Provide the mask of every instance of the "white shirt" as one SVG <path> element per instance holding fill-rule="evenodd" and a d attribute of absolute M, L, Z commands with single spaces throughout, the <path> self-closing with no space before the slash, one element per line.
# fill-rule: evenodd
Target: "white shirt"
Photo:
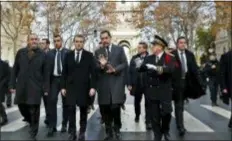
<path fill-rule="evenodd" d="M 60 76 L 57 71 L 57 62 L 58 52 L 57 51 L 58 49 L 56 49 L 56 55 L 54 61 L 54 68 L 53 75 L 56 76 Z M 61 73 L 63 69 L 62 63 L 61 59 L 62 61 L 62 55 L 61 58 L 60 62 L 61 66 Z M 62 48 L 59 49 L 60 51 L 60 56 L 61 54 Z"/>
<path fill-rule="evenodd" d="M 184 63 L 186 70 L 187 73 L 188 71 L 187 62 L 187 58 L 184 50 L 183 53 L 184 59 L 185 65 Z M 182 51 L 178 49 L 178 53 L 180 60 L 181 61 L 181 55 Z M 182 63 L 183 62 L 181 62 L 181 63 Z"/>
<path fill-rule="evenodd" d="M 82 61 L 81 60 L 81 58 L 83 50 L 82 48 L 79 52 L 79 55 L 78 62 Z M 75 58 L 74 58 L 76 62 L 77 58 L 76 60 L 77 54 L 77 52 L 79 51 L 75 50 Z"/>

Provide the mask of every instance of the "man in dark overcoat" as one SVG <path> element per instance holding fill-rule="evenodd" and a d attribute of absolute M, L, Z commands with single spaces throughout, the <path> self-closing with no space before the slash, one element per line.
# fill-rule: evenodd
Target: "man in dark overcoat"
<path fill-rule="evenodd" d="M 232 50 L 230 50 L 230 51 L 222 55 L 220 61 L 220 71 L 221 85 L 222 95 L 223 95 L 231 99 L 232 99 Z M 232 113 L 230 119 L 228 126 L 231 130 L 232 126 Z"/>
<path fill-rule="evenodd" d="M 138 54 L 134 55 L 131 60 L 130 63 L 128 76 L 129 82 L 128 90 L 129 89 L 131 95 L 134 96 L 134 100 L 135 116 L 135 122 L 139 122 L 141 111 L 141 107 L 140 105 L 145 88 L 145 73 L 141 72 L 138 72 L 137 68 L 137 64 L 138 65 L 143 62 L 146 57 L 148 56 L 148 52 L 147 51 L 148 45 L 144 42 L 140 42 L 138 46 Z M 146 98 L 144 96 L 145 100 L 145 120 L 147 130 L 149 130 L 152 128 L 151 125 L 149 117 L 148 107 Z"/>
<path fill-rule="evenodd" d="M 146 57 L 143 63 L 139 69 L 140 72 L 146 72 L 146 80 L 145 93 L 145 97 L 147 97 L 148 107 L 149 111 L 151 115 L 151 119 L 152 127 L 154 135 L 154 140 L 157 141 L 161 141 L 163 135 L 166 141 L 168 141 L 170 137 L 169 132 L 169 128 L 171 120 L 172 104 L 172 77 L 175 67 L 175 58 L 170 55 L 164 52 L 165 47 L 168 45 L 166 41 L 160 37 L 156 35 L 155 39 L 152 43 L 152 55 Z"/>
<path fill-rule="evenodd" d="M 186 49 L 186 45 L 187 46 L 185 37 L 179 37 L 177 40 L 177 50 L 173 51 L 172 53 L 175 57 L 178 66 L 175 70 L 175 73 L 173 81 L 173 96 L 175 111 L 176 123 L 178 131 L 180 136 L 184 136 L 184 135 L 186 131 L 184 125 L 184 119 L 183 115 L 184 109 L 184 100 L 187 98 L 191 98 L 195 99 L 205 94 L 205 90 L 203 88 L 203 82 L 201 78 L 200 72 L 198 67 L 196 61 L 194 54 L 190 51 Z"/>
<path fill-rule="evenodd" d="M 53 136 L 54 134 L 57 130 L 56 128 L 57 124 L 57 103 L 59 94 L 61 90 L 61 80 L 64 63 L 64 59 L 67 54 L 70 51 L 64 47 L 63 47 L 62 43 L 63 41 L 61 35 L 56 34 L 58 35 L 54 35 L 54 44 L 55 48 L 47 52 L 47 60 L 48 68 L 47 72 L 49 73 L 49 78 L 47 83 L 46 83 L 50 89 L 50 90 L 47 97 L 48 107 L 48 127 L 49 127 L 47 135 L 49 137 Z M 61 133 L 63 133 L 67 131 L 68 117 L 68 106 L 67 106 L 65 97 L 62 94 L 62 124 Z"/>
<path fill-rule="evenodd" d="M 120 129 L 121 125 L 120 116 L 120 108 L 123 103 L 124 103 L 125 99 L 125 73 L 127 66 L 127 59 L 123 48 L 118 46 L 111 43 L 111 35 L 109 31 L 105 30 L 106 31 L 102 31 L 100 35 L 103 46 L 103 47 L 95 51 L 95 57 L 98 61 L 97 62 L 97 76 L 98 74 L 97 84 L 98 102 L 103 113 L 105 123 L 106 131 L 106 140 L 111 140 L 113 137 L 113 130 L 114 128 L 115 138 L 118 139 L 120 138 Z M 114 123 L 114 127 L 113 129 L 112 127 L 112 123 Z"/>
<path fill-rule="evenodd" d="M 76 138 L 76 106 L 79 106 L 80 112 L 80 121 L 79 140 L 85 140 L 85 133 L 87 125 L 87 112 L 89 104 L 89 96 L 94 96 L 96 87 L 95 59 L 93 56 L 93 54 L 83 49 L 84 45 L 85 39 L 83 35 L 75 35 L 74 40 L 75 50 L 72 51 L 67 54 L 64 61 L 64 67 L 62 77 L 62 84 L 61 82 L 62 93 L 66 98 L 66 103 L 68 104 L 69 108 L 69 123 L 70 135 L 69 139 L 71 140 L 75 140 Z"/>
<path fill-rule="evenodd" d="M 8 87 L 8 83 L 10 75 L 10 70 L 8 64 L 2 60 L 1 59 L 0 57 L 0 103 L 1 101 L 0 106 L 0 120 L 1 118 L 0 125 L 2 126 L 6 124 L 7 124 L 8 121 L 7 116 L 4 105 L 3 106 L 3 102 L 5 101 L 5 96 L 6 92 L 8 94 L 9 92 Z"/>
<path fill-rule="evenodd" d="M 45 54 L 38 46 L 38 38 L 36 34 L 30 34 L 28 37 L 28 43 L 27 47 L 18 50 L 15 59 L 10 82 L 9 87 L 12 93 L 16 93 L 15 98 L 15 104 L 21 105 L 21 104 L 25 106 L 26 114 L 27 114 L 25 118 L 28 118 L 26 119 L 30 124 L 30 135 L 34 140 L 38 132 L 40 112 L 40 108 L 41 100 L 42 96 L 48 92 L 48 88 L 44 85 L 46 82 L 47 75 L 46 70 L 46 58 Z"/>

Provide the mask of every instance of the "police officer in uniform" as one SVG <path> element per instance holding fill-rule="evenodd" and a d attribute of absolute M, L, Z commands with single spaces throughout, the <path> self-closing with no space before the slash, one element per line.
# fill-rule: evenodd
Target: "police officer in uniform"
<path fill-rule="evenodd" d="M 155 141 L 161 141 L 163 134 L 166 141 L 170 139 L 169 132 L 169 127 L 171 119 L 172 105 L 171 103 L 172 99 L 172 75 L 174 71 L 175 67 L 175 58 L 170 55 L 164 52 L 164 48 L 168 45 L 166 41 L 160 37 L 155 35 L 155 39 L 152 43 L 152 55 L 151 55 L 146 58 L 145 59 L 143 63 L 139 69 L 140 72 L 146 72 L 146 77 L 145 96 L 146 96 L 148 100 L 148 104 L 149 112 L 151 113 L 151 117 L 152 127 L 154 134 L 155 138 Z"/>

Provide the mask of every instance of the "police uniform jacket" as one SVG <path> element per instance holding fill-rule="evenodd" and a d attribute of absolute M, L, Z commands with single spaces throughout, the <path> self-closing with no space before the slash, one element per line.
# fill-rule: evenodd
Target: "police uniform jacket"
<path fill-rule="evenodd" d="M 166 53 L 163 53 L 163 54 L 157 63 L 156 62 L 156 56 L 154 55 L 148 56 L 144 61 L 142 65 L 139 70 L 141 72 L 146 72 L 146 79 L 145 90 L 145 94 L 147 97 L 148 98 L 152 100 L 157 100 L 170 102 L 172 99 L 172 75 L 175 68 L 175 61 L 174 57 L 171 56 Z M 154 70 L 149 70 L 146 66 L 146 64 L 153 64 L 153 65 L 162 67 L 162 72 L 160 73 Z"/>

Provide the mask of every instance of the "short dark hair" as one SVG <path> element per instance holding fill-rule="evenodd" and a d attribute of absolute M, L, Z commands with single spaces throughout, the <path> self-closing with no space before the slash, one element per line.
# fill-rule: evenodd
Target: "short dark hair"
<path fill-rule="evenodd" d="M 179 38 L 178 36 L 176 43 L 180 42 L 178 41 L 182 39 L 183 39 L 187 40 L 186 39 L 184 36 L 180 36 Z"/>
<path fill-rule="evenodd" d="M 106 30 L 102 30 L 104 31 L 101 31 L 100 35 L 107 33 L 109 37 L 112 37 L 110 31 Z"/>
<path fill-rule="evenodd" d="M 57 34 L 56 35 L 55 33 L 54 38 L 58 38 L 59 37 L 62 41 L 62 39 L 61 35 Z"/>
<path fill-rule="evenodd" d="M 147 43 L 142 41 L 138 43 L 140 44 L 138 45 L 142 45 L 143 47 L 143 48 L 147 49 L 148 47 Z"/>
<path fill-rule="evenodd" d="M 78 34 L 74 36 L 73 40 L 74 42 L 76 38 L 82 38 L 85 43 L 85 37 L 83 35 L 79 34 Z"/>
<path fill-rule="evenodd" d="M 45 40 L 46 42 L 46 44 L 50 44 L 50 42 L 48 38 L 44 38 L 41 40 Z"/>

